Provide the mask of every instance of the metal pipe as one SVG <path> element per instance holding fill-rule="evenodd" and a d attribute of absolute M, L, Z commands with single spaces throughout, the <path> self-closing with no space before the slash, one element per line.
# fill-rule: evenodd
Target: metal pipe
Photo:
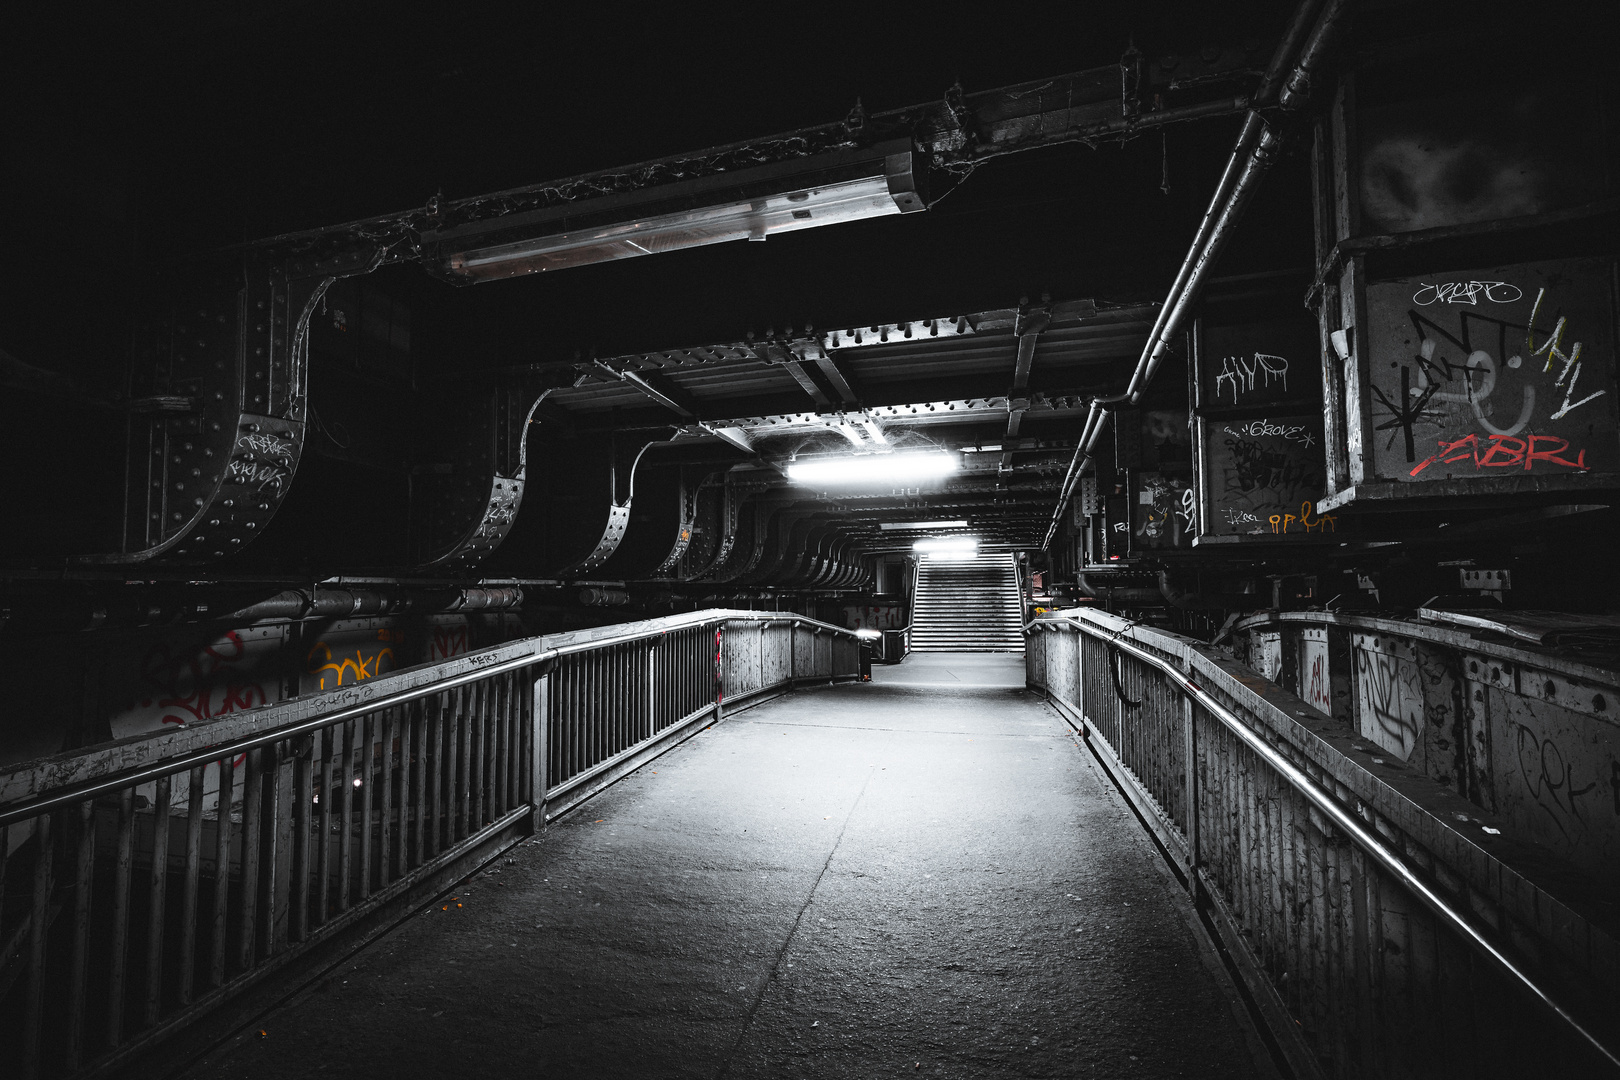
<path fill-rule="evenodd" d="M 1066 622 L 1157 669 L 1236 736 L 1412 894 L 1439 919 L 1461 934 L 1511 979 L 1524 987 L 1611 1063 L 1620 1067 L 1620 1057 L 1583 1026 L 1575 1017 L 1454 905 L 1434 891 L 1401 857 L 1360 820 L 1250 726 L 1170 662 L 1113 635 L 1106 635 L 1078 620 L 1062 617 L 1041 623 Z"/>
<path fill-rule="evenodd" d="M 1158 316 L 1124 395 L 1093 398 L 1085 429 L 1073 455 L 1041 547 L 1049 550 L 1079 477 L 1091 463 L 1109 414 L 1097 406 L 1126 400 L 1135 405 L 1151 381 L 1193 303 L 1198 299 L 1205 276 L 1225 247 L 1262 174 L 1274 160 L 1281 139 L 1256 110 L 1270 104 L 1287 70 L 1287 85 L 1283 92 L 1285 107 L 1294 108 L 1303 103 L 1312 70 L 1319 65 L 1348 0 L 1340 0 L 1303 0 L 1273 55 L 1219 183 Z"/>

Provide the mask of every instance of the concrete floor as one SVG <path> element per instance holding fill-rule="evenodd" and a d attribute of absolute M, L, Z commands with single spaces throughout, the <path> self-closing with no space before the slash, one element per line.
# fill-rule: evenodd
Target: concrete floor
<path fill-rule="evenodd" d="M 1187 927 L 1188 904 L 1123 801 L 1056 715 L 1023 691 L 1022 656 L 929 654 L 874 672 L 873 683 L 805 690 L 735 715 L 620 782 L 358 956 L 321 984 L 260 1021 L 265 1035 L 236 1040 L 184 1075 L 202 1077 L 776 1077 L 1244 1077 L 1271 1074 L 1217 964 Z"/>

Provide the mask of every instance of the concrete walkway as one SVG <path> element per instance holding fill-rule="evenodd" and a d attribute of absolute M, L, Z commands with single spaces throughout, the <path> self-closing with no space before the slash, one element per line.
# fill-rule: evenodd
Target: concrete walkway
<path fill-rule="evenodd" d="M 875 673 L 872 684 L 805 690 L 734 715 L 619 783 L 467 884 L 448 905 L 415 918 L 261 1023 L 266 1037 L 240 1040 L 189 1071 L 188 1077 L 778 1077 L 1246 1077 L 1270 1073 L 1217 965 L 1187 927 L 1187 904 L 1131 813 L 1057 715 L 1023 691 L 1021 656 L 932 654 Z"/>

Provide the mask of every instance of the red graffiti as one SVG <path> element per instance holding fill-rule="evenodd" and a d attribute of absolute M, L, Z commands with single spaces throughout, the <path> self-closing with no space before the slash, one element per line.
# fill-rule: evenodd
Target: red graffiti
<path fill-rule="evenodd" d="M 441 660 L 463 655 L 469 651 L 468 626 L 433 627 L 430 660 Z"/>
<path fill-rule="evenodd" d="M 153 649 L 142 661 L 142 680 L 156 692 L 141 706 L 178 711 L 162 715 L 160 723 L 181 725 L 257 707 L 271 701 L 262 683 L 232 680 L 231 675 L 241 674 L 233 667 L 246 656 L 246 646 L 236 632 L 232 631 L 200 650 L 174 655 L 164 645 Z"/>
<path fill-rule="evenodd" d="M 1449 464 L 1472 459 L 1476 469 L 1521 467 L 1530 472 L 1537 461 L 1583 470 L 1587 469 L 1584 449 L 1579 451 L 1575 461 L 1562 456 L 1569 448 L 1569 440 L 1549 435 L 1528 435 L 1522 438 L 1499 434 L 1489 434 L 1483 444 L 1478 434 L 1470 434 L 1455 441 L 1438 440 L 1436 453 L 1417 465 L 1409 474 L 1414 477 L 1433 464 Z M 1537 448 L 1543 444 L 1549 444 L 1547 449 Z"/>

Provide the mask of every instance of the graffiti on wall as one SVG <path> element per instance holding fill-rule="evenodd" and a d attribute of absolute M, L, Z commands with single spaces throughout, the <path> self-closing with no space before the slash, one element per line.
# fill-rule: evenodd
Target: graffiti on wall
<path fill-rule="evenodd" d="M 304 692 L 330 690 L 372 679 L 394 668 L 395 643 L 403 643 L 404 632 L 387 628 L 379 628 L 331 634 L 315 643 L 306 656 Z"/>
<path fill-rule="evenodd" d="M 1316 501 L 1324 493 L 1326 480 L 1322 444 L 1322 417 L 1316 416 L 1271 417 L 1246 420 L 1203 420 L 1203 462 L 1212 514 L 1204 529 L 1210 533 L 1290 536 L 1337 531 L 1337 516 L 1316 512 Z"/>
<path fill-rule="evenodd" d="M 1133 516 L 1132 531 L 1142 548 L 1165 548 L 1190 546 L 1191 539 L 1196 533 L 1196 508 L 1195 493 L 1189 478 L 1160 472 L 1145 472 L 1140 475 L 1136 512 Z"/>
<path fill-rule="evenodd" d="M 1381 477 L 1400 481 L 1608 471 L 1620 464 L 1614 438 L 1612 311 L 1605 265 L 1595 260 L 1571 260 L 1465 273 L 1422 276 L 1368 287 L 1370 388 L 1373 410 L 1375 472 Z"/>
<path fill-rule="evenodd" d="M 1361 735 L 1402 760 L 1408 761 L 1418 743 L 1424 722 L 1424 703 L 1421 674 L 1411 643 L 1395 639 L 1380 639 L 1371 635 L 1352 635 L 1358 724 Z"/>
<path fill-rule="evenodd" d="M 122 738 L 170 726 L 183 726 L 282 700 L 282 683 L 273 661 L 282 646 L 283 634 L 278 630 L 234 630 L 202 640 L 171 637 L 140 648 L 133 657 L 135 670 L 128 676 L 126 705 L 108 718 L 113 738 Z"/>
<path fill-rule="evenodd" d="M 851 629 L 884 630 L 901 629 L 906 625 L 902 606 L 898 604 L 847 606 L 843 608 L 845 626 Z"/>
<path fill-rule="evenodd" d="M 430 620 L 427 662 L 437 662 L 463 655 L 470 651 L 469 625 L 465 616 L 453 616 L 445 618 Z"/>
<path fill-rule="evenodd" d="M 1299 687 L 1306 703 L 1322 712 L 1331 714 L 1331 693 L 1329 667 L 1327 631 L 1323 629 L 1308 628 L 1302 631 L 1299 656 Z"/>

